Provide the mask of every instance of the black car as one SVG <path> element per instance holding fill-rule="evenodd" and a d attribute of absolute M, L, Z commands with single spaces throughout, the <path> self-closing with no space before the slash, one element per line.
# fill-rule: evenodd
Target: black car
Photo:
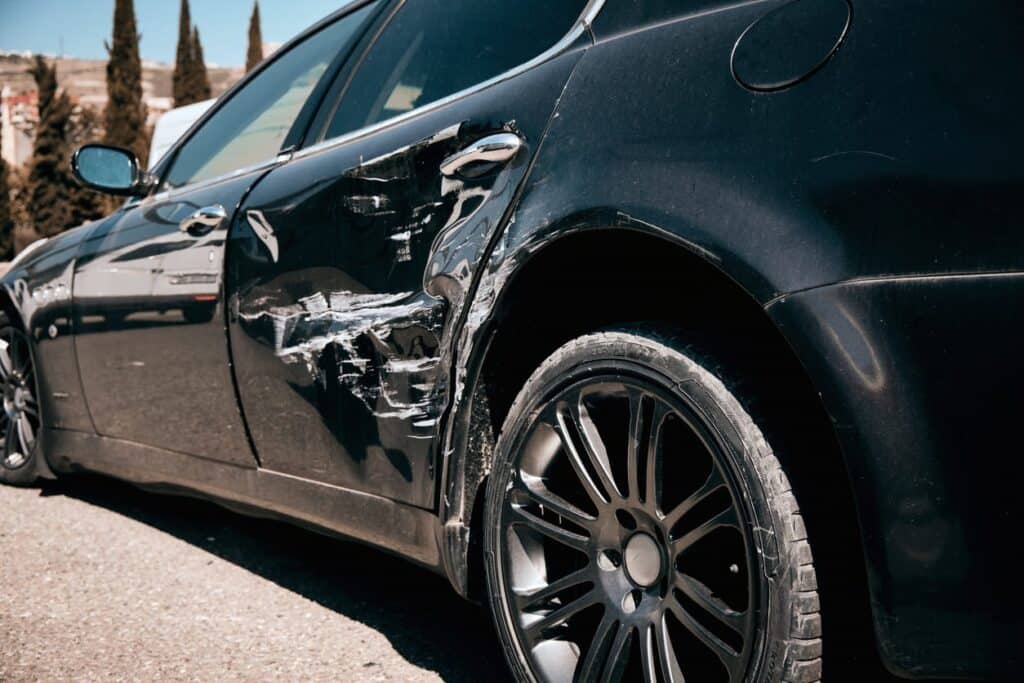
<path fill-rule="evenodd" d="M 519 680 L 786 681 L 829 679 L 876 680 L 883 670 L 909 678 L 1013 678 L 1021 658 L 1020 560 L 1024 349 L 1024 138 L 1021 124 L 1024 5 L 1014 1 L 899 0 L 360 0 L 305 31 L 232 89 L 146 174 L 128 152 L 92 144 L 77 151 L 73 166 L 80 182 L 130 198 L 110 217 L 60 235 L 22 254 L 2 281 L 3 481 L 19 484 L 85 469 L 163 490 L 178 490 L 384 548 L 447 576 L 459 594 L 488 603 L 512 671 Z"/>

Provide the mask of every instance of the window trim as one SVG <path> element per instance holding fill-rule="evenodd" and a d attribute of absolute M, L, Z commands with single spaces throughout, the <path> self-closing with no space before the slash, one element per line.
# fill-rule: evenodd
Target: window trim
<path fill-rule="evenodd" d="M 491 78 L 447 96 L 398 115 L 331 139 L 323 139 L 335 111 L 340 106 L 348 87 L 347 82 L 331 105 L 332 116 L 326 117 L 321 130 L 316 133 L 317 142 L 297 150 L 290 156 L 293 160 L 313 156 L 387 129 L 441 108 L 517 76 L 548 61 L 561 53 L 583 35 L 588 32 L 607 0 L 589 0 L 578 19 L 564 36 L 548 49 L 531 59 Z M 357 60 L 353 69 L 346 77 L 350 82 L 377 41 L 399 10 L 409 0 L 399 0 L 395 9 L 374 37 L 369 46 Z"/>
<path fill-rule="evenodd" d="M 147 196 L 162 199 L 169 196 L 176 196 L 182 192 L 209 186 L 277 164 L 288 159 L 290 155 L 279 150 L 274 156 L 242 168 L 235 169 L 222 175 L 174 188 L 162 189 L 168 173 L 176 161 L 181 148 L 188 143 L 205 124 L 241 90 L 279 59 L 316 34 L 370 4 L 376 0 L 355 0 L 348 5 L 324 17 L 287 42 L 254 70 L 243 77 L 218 98 L 215 104 L 211 107 L 197 120 L 166 153 L 161 161 L 150 173 L 156 180 L 153 193 Z M 367 19 L 354 43 L 353 48 L 363 39 L 367 30 L 374 25 L 377 13 Z M 135 201 L 129 200 L 128 206 L 142 201 L 147 197 L 139 197 Z M 321 79 L 333 77 L 329 67 Z M 315 95 L 316 86 L 310 95 Z M 285 140 L 291 136 L 291 129 Z M 388 6 L 385 1 L 381 7 Z"/>

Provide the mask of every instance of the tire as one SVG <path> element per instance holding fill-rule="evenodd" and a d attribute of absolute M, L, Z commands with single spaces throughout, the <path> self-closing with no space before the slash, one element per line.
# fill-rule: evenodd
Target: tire
<path fill-rule="evenodd" d="M 19 486 L 28 486 L 35 483 L 43 471 L 37 440 L 40 425 L 38 391 L 34 368 L 34 360 L 30 341 L 21 329 L 11 324 L 6 316 L 0 314 L 0 386 L 3 404 L 0 408 L 0 483 Z"/>
<path fill-rule="evenodd" d="M 655 332 L 631 329 L 585 335 L 562 346 L 533 373 L 514 401 L 499 436 L 485 504 L 484 557 L 489 602 L 504 653 L 517 680 L 757 681 L 804 683 L 820 680 L 822 645 L 817 583 L 807 533 L 785 473 L 754 421 L 701 356 Z"/>

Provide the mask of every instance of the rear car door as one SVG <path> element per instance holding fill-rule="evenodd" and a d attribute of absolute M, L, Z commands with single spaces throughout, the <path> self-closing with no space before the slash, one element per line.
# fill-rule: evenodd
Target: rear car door
<path fill-rule="evenodd" d="M 370 30 L 366 49 L 338 77 L 311 127 L 312 144 L 269 174 L 247 199 L 229 241 L 230 332 L 240 397 L 262 467 L 425 507 L 433 506 L 437 434 L 452 387 L 448 349 L 467 288 L 489 238 L 506 219 L 559 96 L 589 39 L 581 21 L 586 1 L 554 2 L 547 0 L 409 0 L 393 3 L 379 26 Z"/>
<path fill-rule="evenodd" d="M 318 83 L 326 86 L 347 45 L 355 40 L 370 11 L 370 7 L 326 25 L 281 53 L 216 109 L 183 144 L 173 151 L 156 194 L 130 203 L 83 242 L 75 269 L 74 314 L 77 353 L 83 388 L 95 428 L 102 435 L 236 464 L 255 466 L 233 386 L 225 328 L 222 279 L 227 231 L 233 214 L 250 188 L 279 162 L 304 111 L 314 112 Z"/>

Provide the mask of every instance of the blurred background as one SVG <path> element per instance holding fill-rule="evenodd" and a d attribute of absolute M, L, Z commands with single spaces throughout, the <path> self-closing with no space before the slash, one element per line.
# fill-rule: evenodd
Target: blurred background
<path fill-rule="evenodd" d="M 112 211 L 120 201 L 80 188 L 70 175 L 69 158 L 76 147 L 94 140 L 134 150 L 144 168 L 150 167 L 187 127 L 221 94 L 294 35 L 321 18 L 347 4 L 347 0 L 172 0 L 0 0 L 0 268 L 35 239 L 54 235 Z"/>

